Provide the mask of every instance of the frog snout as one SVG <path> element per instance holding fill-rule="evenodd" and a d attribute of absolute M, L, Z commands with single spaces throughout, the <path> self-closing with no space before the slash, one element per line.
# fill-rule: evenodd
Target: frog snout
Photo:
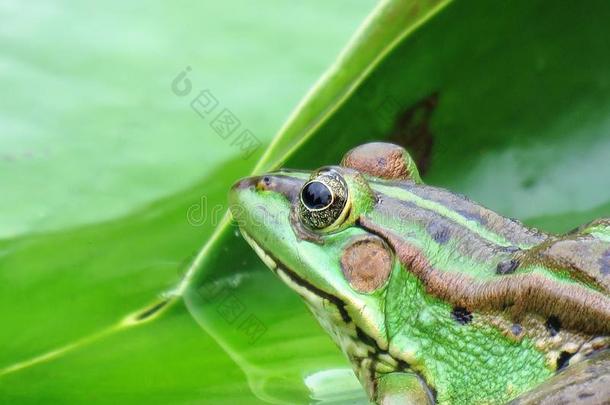
<path fill-rule="evenodd" d="M 258 184 L 261 180 L 261 176 L 251 176 L 253 177 L 249 177 L 241 179 L 234 183 L 232 187 L 231 188 L 231 192 L 238 192 L 243 190 L 252 189 L 256 188 Z"/>

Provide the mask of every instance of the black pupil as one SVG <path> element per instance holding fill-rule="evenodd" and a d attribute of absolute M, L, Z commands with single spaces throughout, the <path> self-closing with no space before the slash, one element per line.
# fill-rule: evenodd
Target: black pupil
<path fill-rule="evenodd" d="M 312 209 L 319 209 L 323 208 L 327 206 L 331 203 L 332 199 L 332 194 L 328 187 L 324 184 L 320 182 L 315 181 L 307 184 L 302 191 L 302 198 L 303 202 L 307 208 Z"/>

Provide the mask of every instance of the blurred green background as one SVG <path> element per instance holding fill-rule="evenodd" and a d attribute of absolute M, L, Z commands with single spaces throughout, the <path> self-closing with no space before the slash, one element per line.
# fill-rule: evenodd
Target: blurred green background
<path fill-rule="evenodd" d="M 2 2 L 0 8 L 0 217 L 0 402 L 117 403 L 367 403 L 347 363 L 296 297 L 265 268 L 237 234 L 235 226 L 223 220 L 227 188 L 239 177 L 283 165 L 305 169 L 336 163 L 347 149 L 369 140 L 390 140 L 406 146 L 415 156 L 427 182 L 461 192 L 495 210 L 552 232 L 562 232 L 596 217 L 610 215 L 610 81 L 609 6 L 607 2 L 491 1 L 406 0 L 377 3 L 373 1 L 294 2 L 279 1 L 168 2 Z M 253 340 L 225 310 L 227 301 L 240 310 L 238 319 L 255 316 L 265 332 Z M 215 115 L 228 108 L 240 127 L 226 140 L 212 128 Z M 201 118 L 189 104 L 203 90 L 218 103 L 214 112 Z M 248 159 L 233 141 L 246 128 L 261 142 Z M 186 67 L 192 88 L 187 96 L 177 95 L 171 84 Z M 339 53 L 360 24 L 362 28 L 338 59 Z M 296 107 L 324 71 L 318 86 Z"/>
<path fill-rule="evenodd" d="M 201 246 L 215 225 L 212 220 L 192 226 L 187 219 L 187 209 L 212 192 L 209 209 L 221 204 L 232 181 L 250 171 L 265 148 L 260 147 L 250 159 L 240 159 L 241 151 L 215 134 L 209 122 L 193 112 L 187 99 L 176 96 L 171 89 L 172 80 L 187 66 L 193 68 L 190 77 L 195 91 L 209 89 L 223 108 L 228 108 L 265 146 L 306 91 L 325 70 L 372 7 L 375 1 L 271 1 L 175 2 L 122 2 L 2 1 L 0 5 L 0 200 L 0 371 L 0 402 L 70 402 L 97 401 L 172 402 L 253 399 L 242 370 L 201 330 L 186 311 L 166 322 L 128 333 L 112 333 L 88 346 L 83 340 L 104 332 L 178 283 L 190 256 Z M 43 356 L 68 348 L 50 360 Z M 28 366 L 30 358 L 41 362 Z"/>
<path fill-rule="evenodd" d="M 2 184 L 12 188 L 0 198 L 0 237 L 8 238 L 63 229 L 120 217 L 143 205 L 187 188 L 239 153 L 210 129 L 209 122 L 192 113 L 189 102 L 171 93 L 171 81 L 187 66 L 191 66 L 194 91 L 207 89 L 266 145 L 302 96 L 328 66 L 373 5 L 375 1 L 291 2 L 287 1 L 165 2 L 82 2 L 36 1 L 25 6 L 19 1 L 5 1 L 0 7 L 3 24 L 0 29 L 2 97 L 0 101 L 1 120 L 0 173 Z M 243 165 L 253 167 L 258 155 Z"/>

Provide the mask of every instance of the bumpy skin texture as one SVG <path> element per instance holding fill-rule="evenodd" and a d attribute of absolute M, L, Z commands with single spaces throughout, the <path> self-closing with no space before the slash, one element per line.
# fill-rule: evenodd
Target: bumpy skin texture
<path fill-rule="evenodd" d="M 376 142 L 366 144 L 355 148 L 346 153 L 341 163 L 342 166 L 352 168 L 376 177 L 387 179 L 409 179 L 416 182 L 421 182 L 418 170 L 413 160 L 407 152 L 402 148 L 396 145 L 386 143 Z"/>
<path fill-rule="evenodd" d="M 440 404 L 502 404 L 552 380 L 551 392 L 560 392 L 567 379 L 587 383 L 592 380 L 573 366 L 590 355 L 604 351 L 610 342 L 610 219 L 599 219 L 563 236 L 549 235 L 503 217 L 457 194 L 422 184 L 408 152 L 394 145 L 376 143 L 356 148 L 344 157 L 343 165 L 324 169 L 339 175 L 347 188 L 348 200 L 334 224 L 323 230 L 313 230 L 303 225 L 299 195 L 302 185 L 318 176 L 320 172 L 283 172 L 242 180 L 235 185 L 230 195 L 234 214 L 244 236 L 270 268 L 302 297 L 324 328 L 346 354 L 369 396 L 380 404 L 423 397 Z M 610 387 L 598 384 L 605 398 L 610 397 Z M 553 377 L 559 369 L 576 370 L 572 372 Z"/>
<path fill-rule="evenodd" d="M 386 299 L 387 327 L 391 337 L 390 351 L 421 372 L 426 381 L 434 381 L 439 403 L 465 404 L 484 403 L 491 398 L 497 403 L 502 403 L 514 396 L 516 392 L 523 392 L 550 377 L 553 371 L 546 367 L 544 355 L 535 349 L 533 342 L 527 339 L 512 344 L 498 329 L 476 322 L 476 313 L 468 324 L 462 325 L 451 316 L 452 307 L 445 302 L 426 295 L 424 287 L 410 274 L 403 271 L 396 275 L 389 287 Z"/>

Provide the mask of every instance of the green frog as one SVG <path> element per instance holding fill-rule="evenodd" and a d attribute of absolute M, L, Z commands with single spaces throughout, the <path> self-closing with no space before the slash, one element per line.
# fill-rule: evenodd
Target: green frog
<path fill-rule="evenodd" d="M 348 151 L 338 166 L 326 166 L 312 172 L 287 170 L 239 180 L 230 191 L 231 211 L 244 237 L 268 267 L 301 296 L 316 318 L 345 354 L 372 402 L 383 404 L 498 404 L 513 401 L 520 403 L 610 403 L 610 249 L 610 218 L 600 218 L 563 235 L 551 235 L 500 215 L 456 193 L 423 184 L 414 161 L 402 147 L 386 143 L 369 143 Z"/>

